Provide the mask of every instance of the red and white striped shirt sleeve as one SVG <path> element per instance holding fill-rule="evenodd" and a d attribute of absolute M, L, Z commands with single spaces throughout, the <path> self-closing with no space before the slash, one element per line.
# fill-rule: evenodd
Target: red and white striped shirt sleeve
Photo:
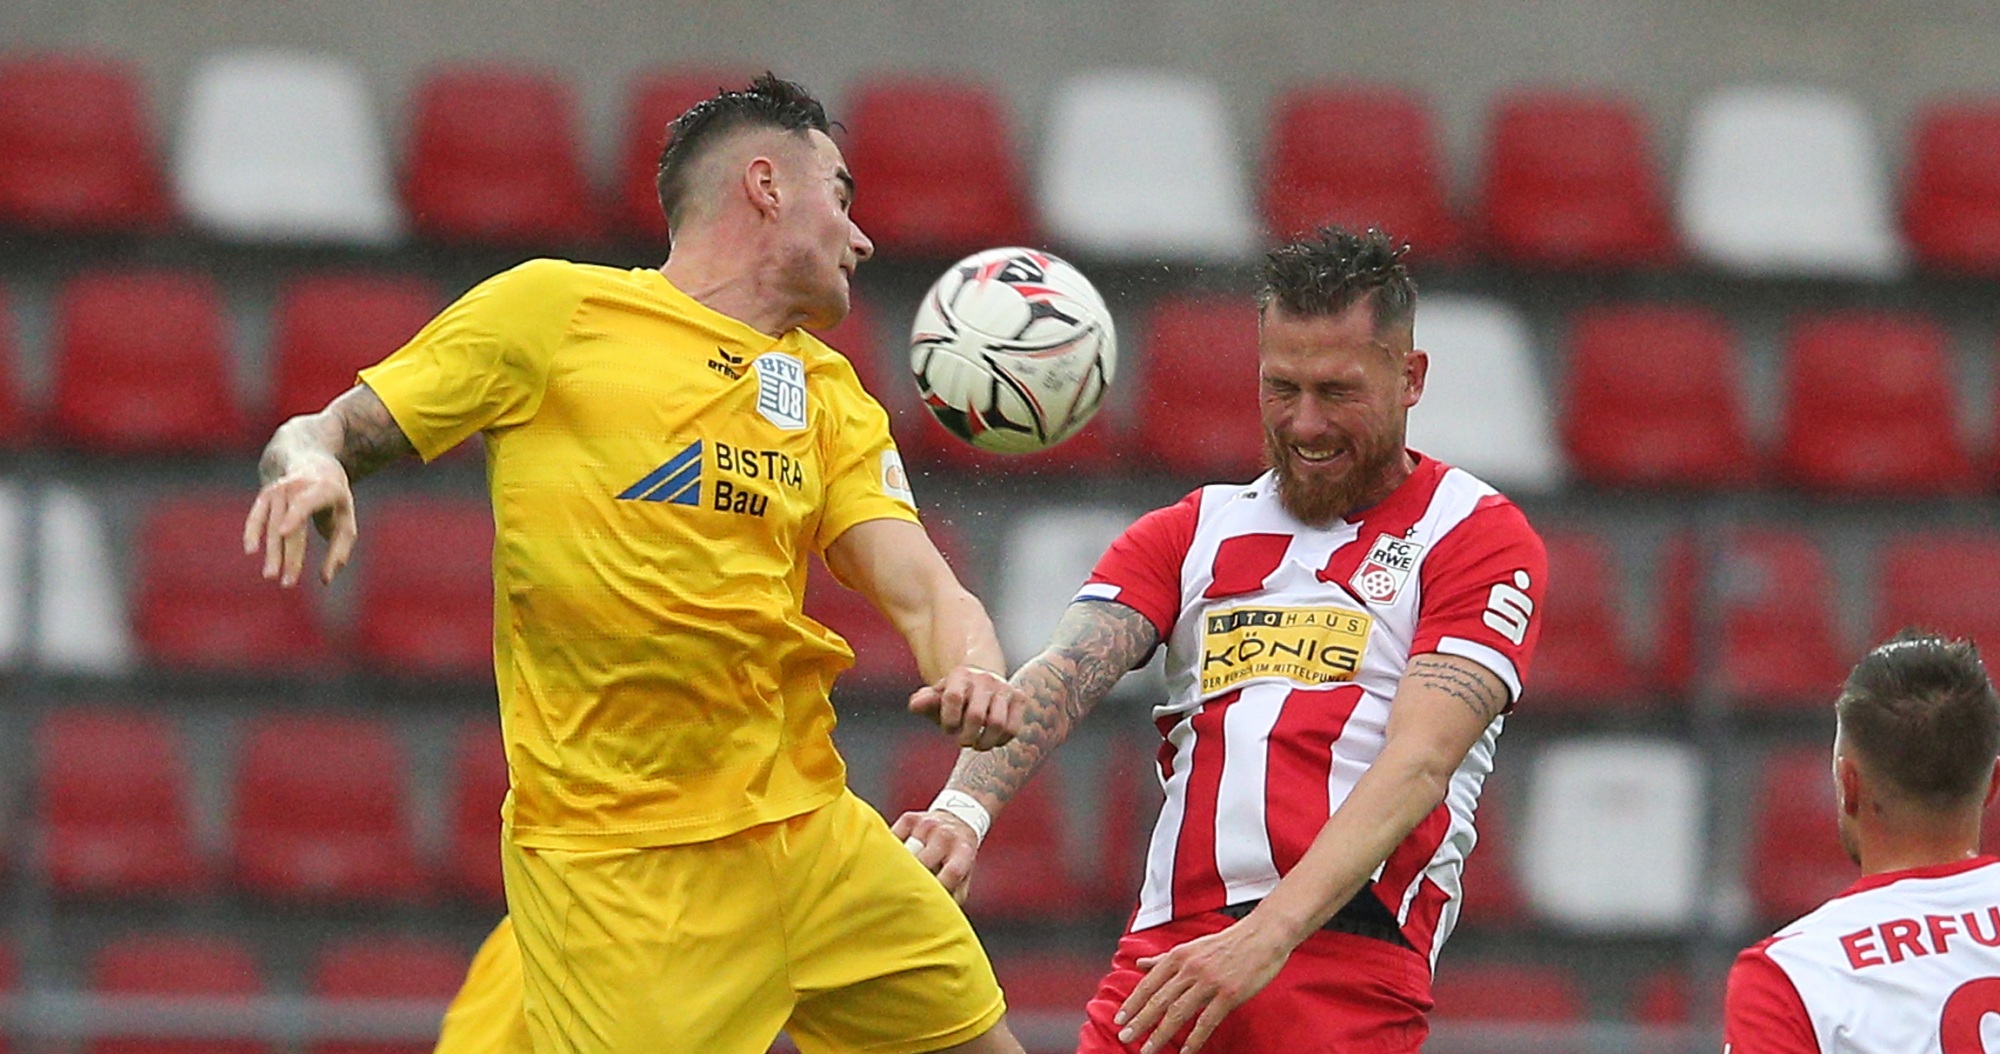
<path fill-rule="evenodd" d="M 1807 1011 L 1794 983 L 1764 951 L 1771 942 L 1766 940 L 1740 953 L 1728 977 L 1724 1014 L 1724 1054 L 1821 1054 Z"/>
<path fill-rule="evenodd" d="M 1540 631 L 1539 611 L 1547 581 L 1547 559 L 1543 544 L 1518 507 L 1500 495 L 1491 495 L 1438 542 L 1421 567 L 1422 594 L 1411 654 L 1442 653 L 1467 658 L 1493 671 L 1508 687 L 1511 702 L 1518 699 Z"/>

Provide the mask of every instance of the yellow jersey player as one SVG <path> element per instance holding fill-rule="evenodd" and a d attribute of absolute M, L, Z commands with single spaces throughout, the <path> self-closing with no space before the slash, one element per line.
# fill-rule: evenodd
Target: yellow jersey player
<path fill-rule="evenodd" d="M 838 578 L 870 598 L 906 637 L 928 682 L 910 701 L 968 747 L 992 749 L 1018 731 L 1020 706 L 984 608 L 962 588 L 922 529 L 881 407 L 863 391 L 847 361 L 800 328 L 836 324 L 848 309 L 848 279 L 873 246 L 847 215 L 854 188 L 820 104 L 798 86 L 769 75 L 698 104 L 676 120 L 659 168 L 659 193 L 674 235 L 663 267 L 623 270 L 544 259 L 529 262 L 479 284 L 320 413 L 287 421 L 267 446 L 243 545 L 285 587 L 302 577 L 309 521 L 330 541 L 320 575 L 331 582 L 358 537 L 350 480 L 408 452 L 429 460 L 481 432 L 495 519 L 495 667 L 510 774 L 500 847 L 527 1033 L 536 1052 L 761 1054 L 782 1028 L 807 1052 L 1018 1052 L 990 966 L 954 901 L 872 810 L 847 790 L 827 691 L 853 653 L 800 609 L 809 556 L 819 553 Z M 476 1012 L 473 990 L 454 1014 Z"/>

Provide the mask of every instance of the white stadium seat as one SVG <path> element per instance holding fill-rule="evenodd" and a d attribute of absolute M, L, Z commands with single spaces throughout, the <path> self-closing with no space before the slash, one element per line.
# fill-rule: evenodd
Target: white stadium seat
<path fill-rule="evenodd" d="M 1007 532 L 996 604 L 996 627 L 1009 662 L 1016 667 L 1042 650 L 1068 605 L 1110 543 L 1138 517 L 1129 509 L 1079 505 L 1046 507 L 1016 514 Z M 1140 690 L 1144 684 L 1159 685 L 1156 673 L 1129 679 L 1120 687 L 1127 691 Z"/>
<path fill-rule="evenodd" d="M 38 528 L 37 658 L 44 667 L 56 671 L 100 674 L 121 673 L 131 666 L 132 652 L 119 567 L 100 511 L 88 497 L 72 487 L 56 485 L 43 492 Z"/>
<path fill-rule="evenodd" d="M 1731 88 L 1708 97 L 1693 114 L 1679 190 L 1680 223 L 1695 253 L 1712 263 L 1748 274 L 1887 278 L 1899 273 L 1904 259 L 1892 211 L 1888 168 L 1860 106 L 1851 99 L 1806 87 Z"/>
<path fill-rule="evenodd" d="M 1695 922 L 1703 885 L 1704 804 L 1701 761 L 1688 744 L 1662 739 L 1615 737 L 1558 742 L 1538 755 L 1531 774 L 1526 822 L 1517 853 L 1529 902 L 1544 918 L 1593 932 L 1671 931 Z"/>
<path fill-rule="evenodd" d="M 1410 414 L 1407 440 L 1410 448 L 1463 468 L 1502 490 L 1532 492 L 1552 490 L 1562 481 L 1562 459 L 1554 436 L 1552 400 L 1534 364 L 1527 320 L 1509 304 L 1481 298 L 1441 296 L 1423 300 L 1417 308 L 1415 346 L 1429 353 L 1430 363 L 1425 395 Z"/>
<path fill-rule="evenodd" d="M 1040 164 L 1039 203 L 1049 231 L 1064 248 L 1106 257 L 1134 259 L 1227 260 L 1244 257 L 1253 248 L 1256 228 L 1240 160 L 1244 151 L 1228 130 L 1222 98 L 1215 86 L 1205 81 L 1158 72 L 1107 72 L 1076 76 L 1059 87 Z"/>
<path fill-rule="evenodd" d="M 340 59 L 280 53 L 237 53 L 210 57 L 195 74 L 173 170 L 181 206 L 196 222 L 222 236 L 261 241 L 295 240 L 384 245 L 400 236 L 401 222 L 382 136 L 359 71 Z"/>

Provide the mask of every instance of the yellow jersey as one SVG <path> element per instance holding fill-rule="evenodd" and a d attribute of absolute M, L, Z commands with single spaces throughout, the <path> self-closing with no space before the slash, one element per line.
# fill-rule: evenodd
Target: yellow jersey
<path fill-rule="evenodd" d="M 515 842 L 535 848 L 592 849 L 701 842 L 817 808 L 841 794 L 846 770 L 831 741 L 830 684 L 854 657 L 843 639 L 801 612 L 808 559 L 858 522 L 917 516 L 884 411 L 837 352 L 800 330 L 774 338 L 695 302 L 654 269 L 621 269 L 537 259 L 489 279 L 464 295 L 391 356 L 360 374 L 427 462 L 477 431 L 485 433 L 488 482 L 495 518 L 495 669 L 512 786 L 506 810 Z"/>

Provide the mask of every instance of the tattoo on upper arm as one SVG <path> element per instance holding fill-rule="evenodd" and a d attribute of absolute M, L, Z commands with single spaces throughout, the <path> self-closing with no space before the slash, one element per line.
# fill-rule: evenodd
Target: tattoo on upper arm
<path fill-rule="evenodd" d="M 1006 746 L 994 751 L 964 754 L 951 782 L 954 787 L 973 793 L 983 793 L 1003 804 L 1019 790 L 1047 754 L 1065 739 L 1074 725 L 1159 644 L 1158 633 L 1149 620 L 1131 607 L 1112 601 L 1081 601 L 1070 604 L 1045 649 L 1017 672 L 1013 680 L 1027 698 L 1020 733 Z"/>
<path fill-rule="evenodd" d="M 328 406 L 326 412 L 334 416 L 341 430 L 340 449 L 335 453 L 352 480 L 366 475 L 401 457 L 413 455 L 416 451 L 381 399 L 365 385 L 357 385 Z"/>
<path fill-rule="evenodd" d="M 1496 678 L 1469 670 L 1454 660 L 1435 654 L 1417 656 L 1411 661 L 1404 675 L 1405 681 L 1436 690 L 1455 698 L 1482 720 L 1489 722 L 1504 710 L 1508 701 L 1506 688 Z"/>

